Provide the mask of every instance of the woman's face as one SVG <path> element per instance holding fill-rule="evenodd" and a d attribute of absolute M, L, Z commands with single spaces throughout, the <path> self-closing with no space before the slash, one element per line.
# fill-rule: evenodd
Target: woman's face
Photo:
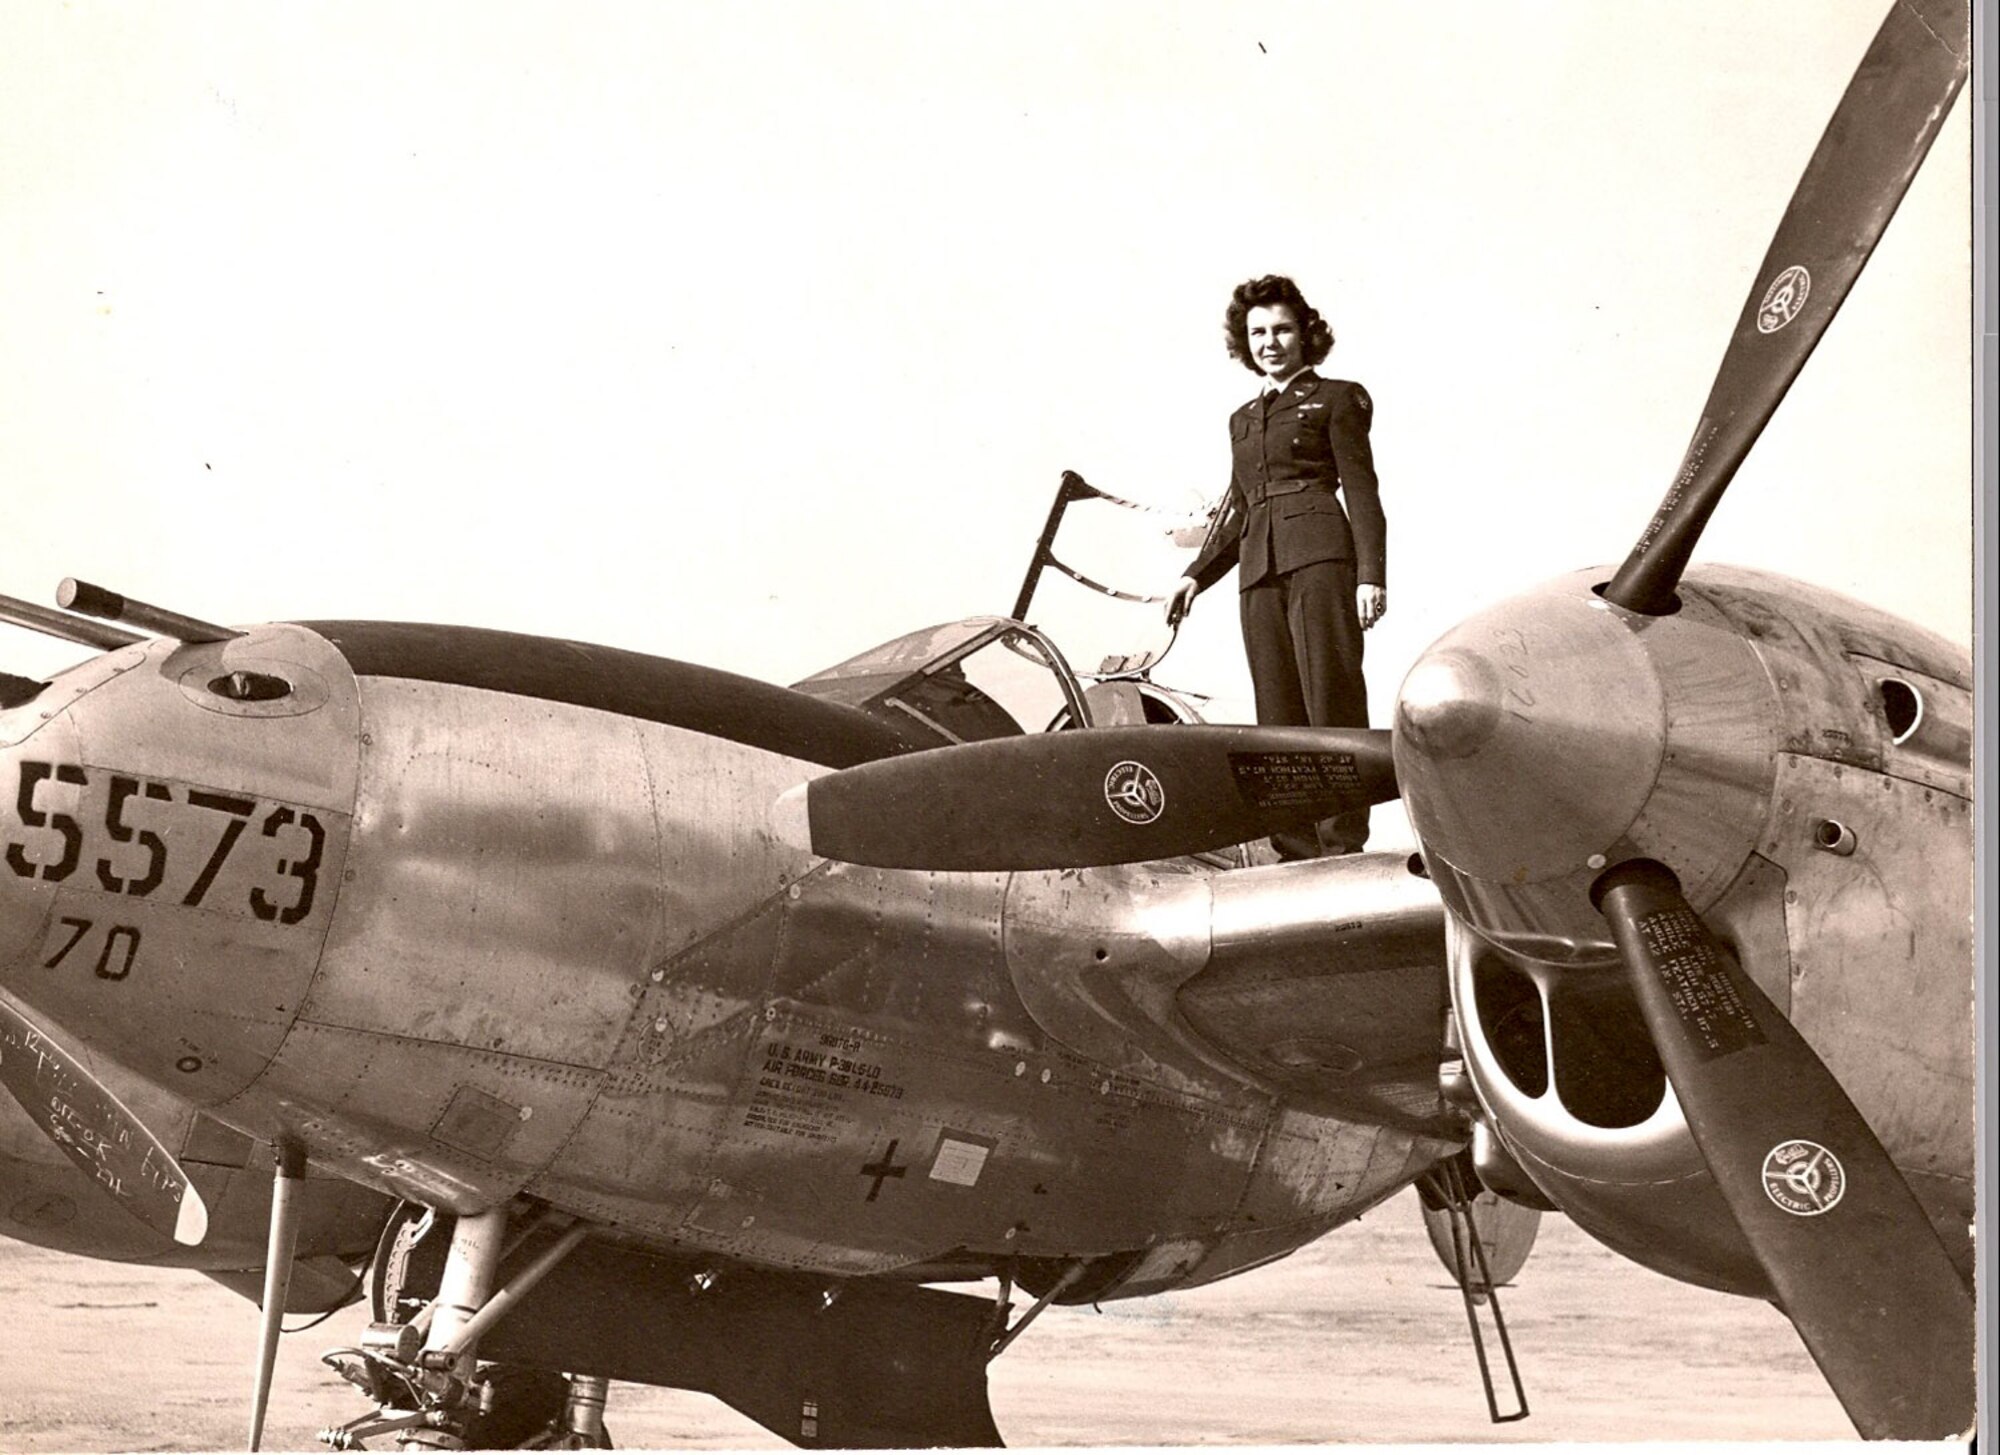
<path fill-rule="evenodd" d="M 1246 334 L 1251 355 L 1259 368 L 1274 379 L 1282 379 L 1305 367 L 1305 341 L 1298 321 L 1290 307 L 1281 304 L 1253 306 L 1246 317 Z"/>

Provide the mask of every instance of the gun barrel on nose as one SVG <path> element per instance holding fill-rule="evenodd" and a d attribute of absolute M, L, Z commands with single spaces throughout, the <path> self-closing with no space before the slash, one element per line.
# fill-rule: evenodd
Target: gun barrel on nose
<path fill-rule="evenodd" d="M 143 636 L 106 624 L 6 596 L 0 594 L 0 620 L 48 636 L 105 650 L 111 650 L 144 640 Z"/>
<path fill-rule="evenodd" d="M 210 643 L 230 640 L 242 635 L 239 631 L 143 602 L 75 578 L 65 578 L 57 589 L 57 603 L 63 608 L 108 621 L 124 622 L 151 632 L 186 643 Z"/>

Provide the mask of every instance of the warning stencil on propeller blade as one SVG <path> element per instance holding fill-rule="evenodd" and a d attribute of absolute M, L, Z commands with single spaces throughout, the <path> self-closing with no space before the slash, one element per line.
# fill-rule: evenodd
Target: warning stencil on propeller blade
<path fill-rule="evenodd" d="M 1678 908 L 1648 914 L 1636 926 L 1650 955 L 1654 971 L 1668 991 L 1671 1002 L 1690 1038 L 1689 1044 L 1700 1059 L 1707 1061 L 1766 1043 L 1767 1038 L 1708 939 L 1702 922 L 1690 909 Z"/>
<path fill-rule="evenodd" d="M 1239 793 L 1259 809 L 1316 808 L 1330 795 L 1360 787 L 1360 777 L 1353 754 L 1332 752 L 1234 752 L 1227 755 Z"/>

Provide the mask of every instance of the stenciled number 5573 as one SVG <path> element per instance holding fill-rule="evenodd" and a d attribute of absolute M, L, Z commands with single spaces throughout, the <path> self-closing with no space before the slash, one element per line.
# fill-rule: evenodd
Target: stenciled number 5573
<path fill-rule="evenodd" d="M 327 836 L 317 815 L 296 806 L 61 762 L 23 760 L 5 840 L 4 865 L 16 876 L 59 884 L 83 874 L 80 884 L 111 894 L 142 899 L 177 897 L 180 905 L 251 914 L 261 920 L 294 926 L 311 914 Z"/>

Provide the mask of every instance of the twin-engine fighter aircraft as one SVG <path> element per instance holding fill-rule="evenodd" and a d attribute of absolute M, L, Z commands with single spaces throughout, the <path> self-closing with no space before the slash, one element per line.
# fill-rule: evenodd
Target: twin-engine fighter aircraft
<path fill-rule="evenodd" d="M 155 1236 L 194 1248 L 236 1227 L 196 1146 L 252 1138 L 275 1149 L 253 1446 L 295 1268 L 354 1258 L 353 1237 L 301 1217 L 331 1189 L 404 1200 L 382 1218 L 369 1281 L 377 1324 L 337 1361 L 374 1404 L 333 1442 L 601 1444 L 607 1378 L 708 1389 L 798 1444 L 995 1443 L 984 1366 L 1047 1303 L 1129 1297 L 1206 1282 L 1283 1256 L 1458 1156 L 1495 1192 L 1566 1213 L 1610 1247 L 1674 1277 L 1775 1302 L 1865 1436 L 1949 1437 L 1973 1422 L 1969 665 L 1963 651 L 1858 604 L 1766 573 L 1687 566 L 1701 528 L 1886 227 L 1968 70 L 1966 8 L 1900 0 L 1865 57 L 1777 230 L 1673 488 L 1622 568 L 1565 577 L 1471 618 L 1415 664 L 1385 732 L 1145 724 L 1094 703 L 1038 632 L 1001 619 L 916 634 L 789 689 L 602 647 L 455 628 L 338 621 L 227 629 L 69 581 L 54 612 L 10 602 L 7 614 L 102 649 L 49 681 L 0 681 L 0 1078 L 69 1157 Z M 1401 793 L 1423 852 L 1249 867 L 1210 855 L 1274 829 Z M 925 1285 L 995 1277 L 990 1301 Z"/>
<path fill-rule="evenodd" d="M 593 1439 L 606 1376 L 710 1389 L 786 1437 L 813 1444 L 993 1443 L 984 1366 L 1006 1329 L 1007 1303 L 923 1287 L 996 1275 L 1040 1298 L 1105 1299 L 1197 1284 L 1279 1257 L 1396 1192 L 1464 1144 L 1464 1124 L 1438 1092 L 1444 923 L 1435 892 L 1402 852 L 1243 874 L 1200 861 L 1021 874 L 862 868 L 793 842 L 870 790 L 850 774 L 892 758 L 933 765 L 999 743 L 1085 744 L 1099 814 L 1162 856 L 1244 838 L 1261 824 L 1392 791 L 1386 733 L 1346 741 L 1228 727 L 1102 728 L 1026 737 L 980 680 L 991 658 L 1041 674 L 1077 721 L 1092 709 L 1037 633 L 999 620 L 917 634 L 790 690 L 607 649 L 476 631 L 361 623 L 216 628 L 68 583 L 63 603 L 152 627 L 29 694 L 0 717 L 8 872 L 0 876 L 2 1075 L 32 1116 L 146 1226 L 197 1247 L 212 1231 L 202 1171 L 118 1094 L 109 1062 L 277 1148 L 266 1321 L 286 1306 L 307 1162 L 412 1205 L 388 1221 L 375 1273 L 381 1337 L 346 1366 L 391 1412 L 356 1429 L 497 1444 L 474 1350 L 513 1366 L 579 1372 L 570 1417 Z M 1033 846 L 1036 800 L 946 822 Z M 1210 764 L 1244 782 L 1210 810 L 1181 788 Z"/>

